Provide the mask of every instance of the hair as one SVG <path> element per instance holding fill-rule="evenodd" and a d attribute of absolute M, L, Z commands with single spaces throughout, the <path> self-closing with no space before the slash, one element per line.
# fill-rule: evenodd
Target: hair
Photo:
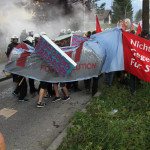
<path fill-rule="evenodd" d="M 88 31 L 87 33 L 87 37 L 89 37 L 89 39 L 91 35 L 91 31 Z"/>
<path fill-rule="evenodd" d="M 131 30 L 131 32 L 129 33 L 135 34 L 135 30 Z"/>
<path fill-rule="evenodd" d="M 94 31 L 93 30 L 92 35 L 96 34 L 96 31 Z"/>

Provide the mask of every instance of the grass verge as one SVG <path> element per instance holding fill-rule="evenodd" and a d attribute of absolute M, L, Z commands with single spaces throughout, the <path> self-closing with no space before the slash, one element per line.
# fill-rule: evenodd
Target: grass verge
<path fill-rule="evenodd" d="M 68 127 L 67 136 L 59 148 L 59 150 L 149 150 L 150 148 L 150 110 L 149 112 L 150 106 L 150 84 L 142 81 L 142 86 L 136 92 L 134 96 L 130 95 L 129 87 L 123 85 L 119 85 L 115 84 L 114 86 L 110 87 L 103 85 L 101 86 L 100 90 L 102 94 L 98 97 L 93 98 L 89 106 L 87 106 L 87 113 L 82 112 L 78 111 L 71 120 L 73 127 L 69 128 Z M 112 112 L 115 108 L 118 112 L 114 114 Z"/>

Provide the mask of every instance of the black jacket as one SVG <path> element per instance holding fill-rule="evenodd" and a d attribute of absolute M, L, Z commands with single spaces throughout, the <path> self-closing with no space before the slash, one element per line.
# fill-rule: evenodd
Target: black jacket
<path fill-rule="evenodd" d="M 12 50 L 12 49 L 18 45 L 18 43 L 13 43 L 13 42 L 9 44 L 7 50 L 6 54 L 8 58 L 10 53 Z"/>

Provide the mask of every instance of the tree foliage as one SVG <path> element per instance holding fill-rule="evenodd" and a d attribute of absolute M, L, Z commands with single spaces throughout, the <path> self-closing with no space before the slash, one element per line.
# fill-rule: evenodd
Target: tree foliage
<path fill-rule="evenodd" d="M 124 20 L 122 19 L 128 18 L 132 20 L 133 14 L 133 10 L 131 0 L 114 0 L 112 8 L 112 22 L 114 23 L 116 23 L 120 20 Z"/>
<path fill-rule="evenodd" d="M 140 10 L 136 12 L 135 17 L 135 22 L 137 23 L 142 20 L 142 9 L 140 9 Z"/>

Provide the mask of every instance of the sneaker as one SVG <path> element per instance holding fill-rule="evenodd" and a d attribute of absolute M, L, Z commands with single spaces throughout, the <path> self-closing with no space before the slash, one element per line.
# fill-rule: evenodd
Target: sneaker
<path fill-rule="evenodd" d="M 43 99 L 44 97 L 46 99 L 51 97 L 51 95 L 44 95 Z"/>
<path fill-rule="evenodd" d="M 17 98 L 18 98 L 18 95 L 14 92 L 12 92 L 12 95 Z"/>
<path fill-rule="evenodd" d="M 30 100 L 28 99 L 19 99 L 18 102 L 23 103 L 24 102 L 28 102 Z"/>
<path fill-rule="evenodd" d="M 55 97 L 52 101 L 52 102 L 56 102 L 61 100 L 61 98 L 59 97 Z"/>
<path fill-rule="evenodd" d="M 61 100 L 66 101 L 70 99 L 70 97 L 68 96 L 66 96 Z"/>
<path fill-rule="evenodd" d="M 46 103 L 44 102 L 38 102 L 37 105 L 38 109 L 39 108 L 45 107 Z"/>

